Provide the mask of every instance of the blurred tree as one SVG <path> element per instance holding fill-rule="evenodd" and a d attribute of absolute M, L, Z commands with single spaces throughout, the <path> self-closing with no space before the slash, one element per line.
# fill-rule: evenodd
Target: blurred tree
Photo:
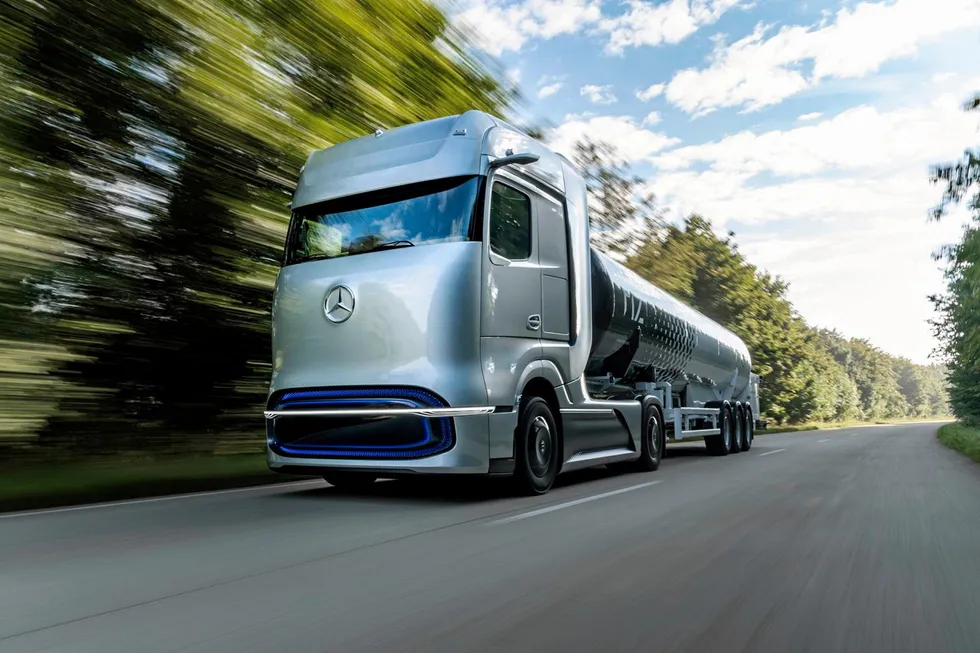
<path fill-rule="evenodd" d="M 38 384 L 55 377 L 59 385 L 33 413 L 52 413 L 41 442 L 88 451 L 163 448 L 212 450 L 218 433 L 248 432 L 251 446 L 261 446 L 258 417 L 269 376 L 268 310 L 288 217 L 286 206 L 297 171 L 310 151 L 372 131 L 476 108 L 502 113 L 513 94 L 465 53 L 465 44 L 436 5 L 420 0 L 311 1 L 163 0 L 106 1 L 58 0 L 41 4 L 24 2 L 0 7 L 0 69 L 5 103 L 0 112 L 0 142 L 6 162 L 0 182 L 12 199 L 0 211 L 0 233 L 4 238 L 0 301 L 9 309 L 1 317 L 0 397 L 36 397 Z M 0 422 L 15 424 L 17 415 L 2 414 Z"/>
<path fill-rule="evenodd" d="M 965 228 L 960 242 L 943 249 L 937 257 L 945 262 L 946 289 L 943 294 L 931 297 L 938 314 L 933 323 L 935 333 L 940 343 L 938 352 L 949 367 L 949 400 L 952 410 L 957 417 L 972 424 L 980 423 L 980 323 L 980 221 L 980 150 L 967 150 L 959 163 L 935 166 L 931 175 L 931 181 L 945 185 L 940 203 L 930 213 L 937 221 L 947 213 L 950 206 L 961 203 L 970 192 L 977 190 L 968 201 L 967 207 L 973 218 Z M 980 94 L 976 94 L 964 107 L 967 111 L 980 109 Z"/>
<path fill-rule="evenodd" d="M 0 3 L 0 309 L 0 442 L 34 442 L 72 452 L 223 450 L 262 446 L 260 417 L 269 375 L 269 307 L 285 234 L 292 183 L 309 152 L 375 130 L 480 108 L 501 115 L 517 96 L 485 62 L 470 57 L 467 43 L 436 4 L 423 0 L 100 0 L 17 1 Z M 823 348 L 786 299 L 786 285 L 745 262 L 732 236 L 720 240 L 704 219 L 693 216 L 680 227 L 666 228 L 652 196 L 609 144 L 585 141 L 575 156 L 588 180 L 596 245 L 624 257 L 644 276 L 728 326 L 745 339 L 765 380 L 764 409 L 776 421 L 836 418 L 854 413 L 858 389 L 876 414 L 899 411 L 903 395 L 934 411 L 944 403 L 941 371 L 908 370 L 884 355 L 844 340 Z M 950 183 L 945 202 L 957 200 L 977 176 L 975 157 L 941 178 Z M 969 364 L 951 364 L 961 409 L 969 403 Z M 962 247 L 960 295 L 974 282 L 965 260 L 976 244 Z M 948 312 L 949 335 L 973 317 Z M 956 340 L 955 352 L 978 350 L 971 342 Z"/>
<path fill-rule="evenodd" d="M 662 213 L 656 206 L 654 195 L 645 189 L 645 183 L 642 178 L 630 174 L 629 167 L 619 156 L 615 147 L 608 143 L 586 139 L 575 144 L 574 162 L 584 176 L 589 193 L 589 208 L 592 243 L 600 249 L 613 254 L 628 255 L 634 252 L 647 240 L 655 236 L 664 224 Z"/>

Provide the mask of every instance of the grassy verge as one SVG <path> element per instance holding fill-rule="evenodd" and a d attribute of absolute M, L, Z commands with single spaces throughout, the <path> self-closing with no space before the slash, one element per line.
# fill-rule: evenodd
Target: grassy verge
<path fill-rule="evenodd" d="M 111 459 L 60 462 L 12 467 L 0 467 L 0 512 L 54 507 L 95 502 L 138 498 L 180 493 L 226 489 L 295 480 L 302 478 L 275 474 L 268 470 L 264 454 L 238 454 L 219 456 Z"/>
<path fill-rule="evenodd" d="M 937 418 L 912 418 L 894 419 L 871 421 L 856 421 L 825 423 L 813 423 L 798 425 L 773 426 L 763 430 L 756 430 L 756 436 L 760 435 L 806 431 L 836 429 L 861 426 L 894 424 L 913 423 L 932 419 L 939 420 L 947 418 L 935 417 Z"/>
<path fill-rule="evenodd" d="M 968 427 L 960 423 L 945 424 L 939 429 L 938 436 L 941 443 L 967 456 L 976 462 L 980 462 L 980 429 Z"/>

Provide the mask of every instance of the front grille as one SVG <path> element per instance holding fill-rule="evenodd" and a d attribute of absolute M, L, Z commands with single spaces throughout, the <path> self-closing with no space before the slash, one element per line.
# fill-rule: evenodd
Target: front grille
<path fill-rule="evenodd" d="M 428 418 L 406 415 L 393 416 L 322 416 L 280 417 L 267 420 L 267 434 L 271 449 L 283 456 L 352 459 L 414 459 L 435 455 L 451 449 L 455 442 L 454 424 L 450 417 Z M 388 408 L 437 408 L 448 407 L 447 403 L 435 394 L 421 389 L 420 388 L 334 388 L 283 391 L 270 399 L 269 409 L 278 411 L 312 409 L 345 408 L 381 409 Z"/>

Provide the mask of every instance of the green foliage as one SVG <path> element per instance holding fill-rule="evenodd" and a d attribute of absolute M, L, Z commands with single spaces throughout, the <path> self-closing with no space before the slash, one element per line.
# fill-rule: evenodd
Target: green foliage
<path fill-rule="evenodd" d="M 739 251 L 733 233 L 721 239 L 713 232 L 710 222 L 693 214 L 679 226 L 670 225 L 642 247 L 628 261 L 628 265 L 644 278 L 729 328 L 746 343 L 753 358 L 753 370 L 763 378 L 760 406 L 766 417 L 778 423 L 841 422 L 857 419 L 871 420 L 946 414 L 941 368 L 920 366 L 892 357 L 860 339 L 846 340 L 835 332 L 813 329 L 797 314 L 786 296 L 787 284 L 753 267 Z"/>
<path fill-rule="evenodd" d="M 259 413 L 269 377 L 269 307 L 286 227 L 291 184 L 309 152 L 369 132 L 476 108 L 501 113 L 513 98 L 488 70 L 464 53 L 465 44 L 436 5 L 425 0 L 304 1 L 288 0 L 54 0 L 45 3 L 17 2 L 0 7 L 0 229 L 0 437 L 38 434 L 41 445 L 88 452 L 159 449 L 214 450 L 228 434 L 260 432 Z"/>
<path fill-rule="evenodd" d="M 973 191 L 977 191 L 967 202 L 972 215 L 971 221 L 965 228 L 960 242 L 945 248 L 939 256 L 946 262 L 945 276 L 946 288 L 943 294 L 932 297 L 938 314 L 932 325 L 940 343 L 939 352 L 946 361 L 949 371 L 949 400 L 954 414 L 968 424 L 980 424 L 980 268 L 977 264 L 980 260 L 980 150 L 966 152 L 960 163 L 935 167 L 930 180 L 945 185 L 941 202 L 930 214 L 937 220 L 944 216 L 951 205 L 960 203 Z M 966 103 L 965 109 L 972 111 L 980 108 L 980 93 Z"/>
<path fill-rule="evenodd" d="M 269 309 L 284 239 L 292 184 L 309 151 L 373 131 L 477 108 L 503 114 L 517 97 L 492 70 L 466 53 L 468 45 L 435 3 L 425 0 L 44 0 L 0 3 L 0 356 L 0 447 L 43 447 L 54 454 L 239 452 L 262 449 L 260 411 L 269 380 Z M 745 262 L 732 238 L 717 239 L 708 222 L 692 215 L 682 227 L 666 228 L 651 195 L 607 144 L 585 142 L 577 152 L 590 188 L 598 245 L 629 258 L 643 275 L 736 331 L 748 344 L 765 384 L 763 399 L 767 416 L 781 422 L 934 412 L 943 404 L 941 374 L 900 363 L 857 341 L 828 341 L 807 326 L 786 299 L 786 285 Z M 974 159 L 962 173 L 964 181 L 976 175 Z M 953 374 L 980 374 L 957 363 Z"/>
<path fill-rule="evenodd" d="M 619 158 L 615 147 L 605 142 L 596 142 L 587 138 L 575 144 L 574 163 L 583 174 L 589 193 L 589 208 L 592 242 L 598 249 L 618 254 L 628 254 L 634 252 L 651 233 L 655 233 L 663 224 L 662 214 L 656 208 L 654 195 L 643 190 L 644 180 L 638 176 L 630 175 L 629 166 Z"/>
<path fill-rule="evenodd" d="M 939 429 L 938 438 L 943 444 L 967 456 L 976 462 L 980 463 L 980 429 L 974 428 L 962 423 L 945 424 Z"/>

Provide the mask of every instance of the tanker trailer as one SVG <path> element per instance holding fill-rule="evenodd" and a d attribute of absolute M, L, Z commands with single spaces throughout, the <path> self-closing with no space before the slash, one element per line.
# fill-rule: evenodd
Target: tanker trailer
<path fill-rule="evenodd" d="M 587 188 L 582 176 L 567 159 L 499 119 L 476 110 L 462 114 L 382 131 L 313 152 L 300 172 L 273 303 L 273 366 L 266 413 L 268 467 L 283 473 L 318 474 L 336 486 L 358 486 L 389 478 L 423 474 L 508 476 L 525 493 L 546 493 L 559 473 L 602 464 L 650 472 L 658 469 L 667 440 L 703 436 L 709 450 L 720 456 L 749 449 L 757 414 L 757 383 L 745 345 L 733 334 L 590 247 Z"/>

